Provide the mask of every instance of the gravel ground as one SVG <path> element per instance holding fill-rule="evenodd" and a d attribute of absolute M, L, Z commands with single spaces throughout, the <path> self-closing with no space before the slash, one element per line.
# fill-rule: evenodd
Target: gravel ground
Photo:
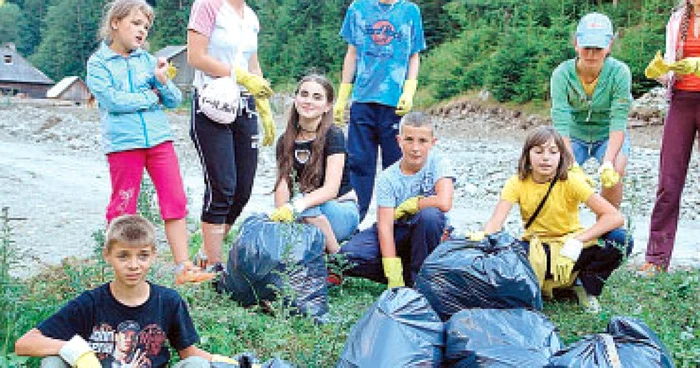
<path fill-rule="evenodd" d="M 50 101 L 0 100 L 0 207 L 9 207 L 14 237 L 17 247 L 29 262 L 14 270 L 19 274 L 31 274 L 38 264 L 55 264 L 67 256 L 89 254 L 93 247 L 92 233 L 104 226 L 104 210 L 109 194 L 109 180 L 106 162 L 101 151 L 97 109 L 72 106 L 59 106 Z M 483 107 L 461 101 L 444 108 L 431 110 L 438 118 L 438 148 L 452 159 L 458 178 L 451 220 L 459 230 L 476 229 L 488 218 L 506 178 L 514 173 L 523 138 L 530 127 L 547 122 L 542 119 L 498 107 Z M 622 207 L 635 231 L 637 264 L 646 244 L 649 216 L 655 195 L 659 148 L 662 126 L 640 124 L 631 131 L 633 147 L 629 165 L 625 202 Z M 700 265 L 700 230 L 696 230 L 700 212 L 700 190 L 695 179 L 699 177 L 698 156 L 694 154 L 681 207 L 681 225 L 674 260 L 676 266 Z M 199 162 L 188 136 L 189 111 L 170 113 L 171 122 L 177 138 L 176 145 L 189 198 L 191 218 L 196 218 L 201 204 L 202 183 Z M 273 199 L 270 193 L 274 179 L 274 152 L 270 146 L 261 150 L 253 196 L 243 214 L 272 210 Z M 509 230 L 518 234 L 521 224 L 513 210 L 508 225 Z M 591 174 L 596 173 L 596 164 L 590 162 L 583 167 Z M 594 218 L 590 213 L 583 216 L 584 223 L 590 223 Z M 374 217 L 370 212 L 362 226 L 368 226 Z M 278 115 L 278 134 L 282 129 L 283 117 Z M 281 101 L 276 102 L 277 110 L 283 110 Z"/>

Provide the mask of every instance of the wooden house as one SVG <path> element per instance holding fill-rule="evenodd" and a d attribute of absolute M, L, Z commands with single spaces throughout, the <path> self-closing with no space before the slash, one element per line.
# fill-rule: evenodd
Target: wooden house
<path fill-rule="evenodd" d="M 57 99 L 71 101 L 78 103 L 86 103 L 91 99 L 91 94 L 85 82 L 78 76 L 64 77 L 62 80 L 47 91 L 46 97 L 52 99 Z"/>
<path fill-rule="evenodd" d="M 19 54 L 12 43 L 8 43 L 0 46 L 0 94 L 4 95 L 21 96 L 25 96 L 33 98 L 45 98 L 47 92 L 55 82 L 30 63 Z"/>

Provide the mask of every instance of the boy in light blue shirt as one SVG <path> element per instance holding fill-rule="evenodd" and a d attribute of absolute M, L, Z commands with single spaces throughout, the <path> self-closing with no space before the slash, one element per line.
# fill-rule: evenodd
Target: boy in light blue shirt
<path fill-rule="evenodd" d="M 448 160 L 432 150 L 436 141 L 430 116 L 423 113 L 410 113 L 401 120 L 400 131 L 396 138 L 402 153 L 402 159 L 379 174 L 377 185 L 377 223 L 372 227 L 356 235 L 340 250 L 353 266 L 347 275 L 363 277 L 380 282 L 388 282 L 389 288 L 407 286 L 412 286 L 416 276 L 425 259 L 438 246 L 446 225 L 446 213 L 451 209 L 453 199 L 455 175 Z"/>

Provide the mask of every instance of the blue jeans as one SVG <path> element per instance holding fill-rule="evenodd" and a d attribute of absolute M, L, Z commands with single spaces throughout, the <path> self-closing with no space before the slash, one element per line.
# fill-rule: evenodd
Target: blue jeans
<path fill-rule="evenodd" d="M 311 207 L 303 211 L 299 217 L 317 217 L 323 215 L 326 217 L 330 224 L 334 234 L 338 242 L 348 239 L 352 235 L 359 225 L 359 212 L 357 202 L 350 200 L 340 202 L 336 200 L 330 200 L 318 206 Z"/>
<path fill-rule="evenodd" d="M 570 139 L 571 145 L 575 160 L 579 165 L 583 165 L 589 158 L 594 157 L 602 165 L 604 156 L 608 146 L 609 139 L 606 139 L 598 141 L 588 142 L 572 137 Z M 625 133 L 624 141 L 619 152 L 626 157 L 629 157 L 631 146 L 628 133 Z"/>
<path fill-rule="evenodd" d="M 397 254 L 402 259 L 404 280 L 407 286 L 412 286 L 417 274 L 428 255 L 439 245 L 446 223 L 446 218 L 443 212 L 433 206 L 423 209 L 407 220 L 396 221 L 394 225 L 394 237 Z M 353 267 L 347 271 L 347 275 L 362 277 L 382 283 L 387 283 L 383 270 L 377 229 L 376 224 L 352 237 L 349 242 L 340 249 L 340 254 L 343 254 Z"/>
<path fill-rule="evenodd" d="M 574 271 L 579 271 L 578 277 L 587 293 L 596 296 L 600 295 L 606 281 L 615 269 L 619 267 L 624 257 L 629 256 L 633 248 L 633 241 L 632 236 L 628 237 L 626 230 L 622 228 L 617 228 L 601 236 L 602 246 L 591 246 L 583 249 L 573 268 Z M 529 251 L 529 243 L 524 241 L 519 241 L 528 253 Z M 549 247 L 545 246 L 545 252 L 549 255 Z"/>
<path fill-rule="evenodd" d="M 360 211 L 360 219 L 364 218 L 368 210 L 372 197 L 376 172 L 376 167 L 378 146 L 381 146 L 381 153 L 382 169 L 385 169 L 400 159 L 402 155 L 396 137 L 399 131 L 400 117 L 396 115 L 394 107 L 373 103 L 359 103 L 355 102 L 351 104 L 348 134 L 347 147 L 350 182 L 357 194 Z"/>

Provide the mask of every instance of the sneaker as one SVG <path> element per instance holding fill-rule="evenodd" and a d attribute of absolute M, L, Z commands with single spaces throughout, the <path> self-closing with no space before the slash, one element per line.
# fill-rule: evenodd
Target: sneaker
<path fill-rule="evenodd" d="M 179 285 L 187 283 L 193 283 L 195 284 L 212 280 L 216 277 L 216 273 L 211 272 L 207 272 L 196 266 L 190 261 L 185 261 L 176 266 L 175 271 L 175 283 Z"/>
<path fill-rule="evenodd" d="M 665 271 L 663 266 L 648 262 L 645 262 L 636 272 L 637 276 L 645 278 L 652 278 Z"/>
<path fill-rule="evenodd" d="M 584 308 L 586 312 L 593 314 L 597 314 L 601 312 L 602 308 L 599 301 L 596 296 L 587 293 L 584 288 L 580 285 L 576 285 L 572 288 L 576 294 L 579 304 Z"/>

